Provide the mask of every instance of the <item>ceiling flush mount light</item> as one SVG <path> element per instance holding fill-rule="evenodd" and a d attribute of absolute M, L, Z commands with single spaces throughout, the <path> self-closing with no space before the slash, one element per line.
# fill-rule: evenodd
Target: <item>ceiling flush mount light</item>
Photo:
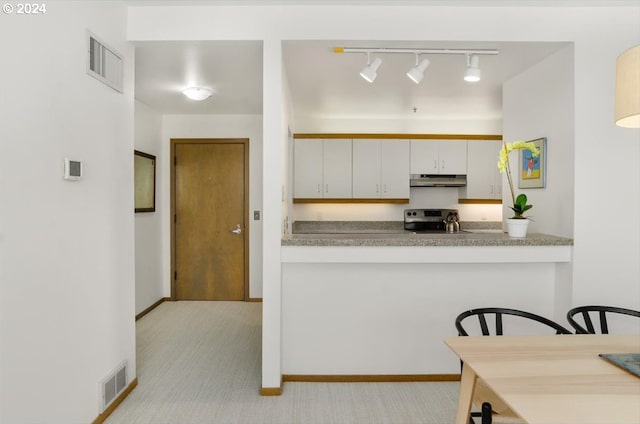
<path fill-rule="evenodd" d="M 615 124 L 621 127 L 632 128 L 640 128 L 640 44 L 624 52 L 617 58 L 616 65 L 615 106 Z"/>
<path fill-rule="evenodd" d="M 206 99 L 210 97 L 213 93 L 210 89 L 202 87 L 190 87 L 183 90 L 182 93 L 187 97 L 192 100 L 197 101 L 201 101 Z"/>
<path fill-rule="evenodd" d="M 380 66 L 383 61 L 379 58 L 375 58 L 373 62 L 370 62 L 370 53 L 367 53 L 367 66 L 363 68 L 361 72 L 360 71 L 360 76 L 366 80 L 367 82 L 372 83 L 376 79 L 377 75 L 377 70 Z"/>
<path fill-rule="evenodd" d="M 479 56 L 474 54 L 467 54 L 467 69 L 464 78 L 465 81 L 470 82 L 478 82 L 481 78 L 481 72 L 479 68 Z"/>
<path fill-rule="evenodd" d="M 430 66 L 431 61 L 424 58 L 420 64 L 418 56 L 427 54 L 438 55 L 466 55 L 467 59 L 467 68 L 464 80 L 474 82 L 480 80 L 479 55 L 498 55 L 500 51 L 493 49 L 438 49 L 416 48 L 391 48 L 347 47 L 334 47 L 334 53 L 367 53 L 367 66 L 361 71 L 360 75 L 369 82 L 373 82 L 377 76 L 376 72 L 383 60 L 376 58 L 371 64 L 370 57 L 371 53 L 380 54 L 413 54 L 416 58 L 416 66 L 409 71 L 407 75 L 411 80 L 417 84 L 424 78 L 424 72 Z"/>
<path fill-rule="evenodd" d="M 430 64 L 430 60 L 425 58 L 422 62 L 419 62 L 419 56 L 420 55 L 416 54 L 416 66 L 410 69 L 407 73 L 407 75 L 414 83 L 419 84 L 424 77 L 424 72 Z"/>

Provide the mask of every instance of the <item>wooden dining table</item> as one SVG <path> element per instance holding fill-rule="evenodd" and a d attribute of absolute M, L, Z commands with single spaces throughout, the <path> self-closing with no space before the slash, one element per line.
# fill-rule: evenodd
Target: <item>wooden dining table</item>
<path fill-rule="evenodd" d="M 459 400 L 455 424 L 468 424 L 476 380 L 480 378 L 520 417 L 529 424 L 640 424 L 640 378 L 600 357 L 600 353 L 640 353 L 640 335 L 554 335 L 550 336 L 483 336 L 453 337 L 445 339 L 445 343 L 463 362 Z"/>

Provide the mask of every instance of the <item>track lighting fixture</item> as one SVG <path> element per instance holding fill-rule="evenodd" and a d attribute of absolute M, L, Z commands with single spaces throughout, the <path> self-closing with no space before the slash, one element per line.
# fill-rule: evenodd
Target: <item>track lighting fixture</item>
<path fill-rule="evenodd" d="M 366 80 L 367 82 L 372 83 L 376 79 L 377 75 L 377 70 L 380 66 L 383 61 L 379 58 L 375 58 L 373 62 L 370 62 L 370 53 L 367 53 L 367 66 L 363 68 L 361 72 L 360 71 L 360 76 Z"/>
<path fill-rule="evenodd" d="M 413 54 L 416 58 L 416 65 L 407 72 L 408 77 L 418 85 L 424 77 L 424 73 L 431 63 L 430 59 L 424 59 L 419 63 L 419 55 L 430 54 L 436 55 L 440 54 L 449 55 L 465 55 L 467 59 L 467 69 L 464 77 L 465 81 L 473 82 L 480 81 L 481 73 L 479 66 L 479 55 L 495 55 L 499 54 L 499 50 L 489 49 L 425 49 L 417 48 L 413 49 L 409 48 L 367 48 L 345 47 L 334 47 L 334 53 L 367 53 L 367 66 L 361 71 L 360 75 L 366 80 L 371 83 L 376 79 L 378 69 L 382 62 L 381 58 L 375 58 L 373 62 L 369 61 L 371 53 L 382 54 Z"/>
<path fill-rule="evenodd" d="M 472 54 L 467 54 L 467 69 L 464 78 L 465 81 L 470 82 L 476 82 L 480 80 L 481 76 L 481 72 L 479 68 L 479 56 Z"/>
<path fill-rule="evenodd" d="M 213 93 L 210 89 L 203 87 L 190 87 L 183 90 L 182 93 L 187 97 L 192 100 L 197 101 L 201 101 L 206 99 L 210 97 Z"/>
<path fill-rule="evenodd" d="M 408 71 L 406 75 L 415 83 L 418 84 L 421 82 L 424 77 L 424 72 L 430 64 L 430 60 L 426 58 L 419 63 L 419 56 L 420 55 L 416 54 L 416 65 Z"/>

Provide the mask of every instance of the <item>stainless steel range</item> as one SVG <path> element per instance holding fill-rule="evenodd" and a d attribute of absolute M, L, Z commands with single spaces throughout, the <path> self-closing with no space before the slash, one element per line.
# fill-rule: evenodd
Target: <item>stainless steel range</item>
<path fill-rule="evenodd" d="M 450 225 L 449 228 L 449 232 L 447 224 L 454 221 L 459 230 L 458 217 L 458 211 L 455 209 L 406 209 L 404 212 L 404 229 L 407 230 L 419 232 L 431 232 L 438 233 L 453 232 Z"/>

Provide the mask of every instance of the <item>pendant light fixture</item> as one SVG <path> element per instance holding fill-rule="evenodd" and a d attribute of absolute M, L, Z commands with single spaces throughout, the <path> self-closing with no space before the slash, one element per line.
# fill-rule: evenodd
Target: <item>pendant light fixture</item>
<path fill-rule="evenodd" d="M 203 87 L 190 87 L 183 90 L 182 93 L 187 97 L 192 100 L 197 101 L 202 101 L 210 97 L 214 93 L 210 89 Z"/>
<path fill-rule="evenodd" d="M 616 65 L 615 106 L 615 124 L 621 127 L 632 128 L 640 128 L 640 44 L 624 52 L 617 58 Z"/>
<path fill-rule="evenodd" d="M 373 62 L 370 62 L 370 53 L 367 53 L 367 66 L 364 67 L 360 73 L 360 76 L 366 80 L 367 82 L 372 83 L 377 77 L 377 70 L 380 66 L 383 61 L 379 58 L 375 58 Z"/>
<path fill-rule="evenodd" d="M 410 69 L 406 74 L 414 83 L 419 84 L 424 77 L 424 72 L 430 64 L 430 60 L 426 58 L 419 63 L 419 56 L 420 55 L 416 54 L 416 66 Z"/>
<path fill-rule="evenodd" d="M 467 69 L 464 78 L 465 81 L 470 82 L 478 82 L 481 78 L 481 72 L 479 68 L 479 56 L 474 54 L 467 54 Z"/>
<path fill-rule="evenodd" d="M 406 75 L 418 85 L 424 77 L 424 73 L 431 63 L 430 59 L 424 59 L 419 63 L 419 55 L 431 54 L 434 55 L 465 55 L 467 59 L 467 68 L 464 77 L 465 81 L 473 82 L 480 81 L 481 73 L 479 66 L 479 55 L 498 55 L 500 50 L 492 49 L 438 49 L 416 48 L 385 48 L 353 47 L 334 47 L 334 53 L 367 53 L 367 66 L 359 73 L 364 79 L 371 83 L 377 78 L 377 70 L 383 61 L 377 57 L 371 63 L 370 59 L 371 53 L 382 54 L 413 54 L 416 58 L 416 65 L 408 71 Z"/>

